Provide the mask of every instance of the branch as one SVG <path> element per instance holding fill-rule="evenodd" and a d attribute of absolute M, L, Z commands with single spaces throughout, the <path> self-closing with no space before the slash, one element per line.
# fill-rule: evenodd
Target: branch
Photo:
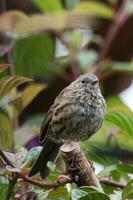
<path fill-rule="evenodd" d="M 121 188 L 119 189 L 124 189 L 125 185 L 122 184 L 115 181 L 105 179 L 101 179 L 100 182 L 101 183 L 114 187 Z"/>
<path fill-rule="evenodd" d="M 44 188 L 50 189 L 52 188 L 56 188 L 64 185 L 68 183 L 71 183 L 72 182 L 70 177 L 68 176 L 63 175 L 58 177 L 58 179 L 54 181 L 45 181 L 47 180 L 41 181 L 35 180 L 31 178 L 30 178 L 23 173 L 20 173 L 16 172 L 18 173 L 20 178 L 24 180 L 26 182 L 39 187 Z"/>
<path fill-rule="evenodd" d="M 71 177 L 73 182 L 74 182 L 79 186 L 94 186 L 102 190 L 101 186 L 96 176 L 95 175 L 94 171 L 92 167 L 92 164 L 90 164 L 83 153 L 80 149 L 79 144 L 76 142 L 70 142 L 70 141 L 66 143 L 60 148 L 61 154 L 65 162 L 66 166 L 66 170 L 67 174 Z"/>
<path fill-rule="evenodd" d="M 129 14 L 125 8 L 127 4 L 131 2 L 131 0 L 123 0 L 122 4 L 118 12 L 117 12 L 116 16 L 109 29 L 108 30 L 106 35 L 102 46 L 100 50 L 100 56 L 98 62 L 93 66 L 92 67 L 91 71 L 97 75 L 101 80 L 105 79 L 110 73 L 111 72 L 107 71 L 103 73 L 102 69 L 100 67 L 100 62 L 105 59 L 107 55 L 114 40 L 114 39 L 121 28 L 126 22 L 128 19 L 130 15 Z"/>
<path fill-rule="evenodd" d="M 125 8 L 126 6 L 130 1 L 131 0 L 126 1 L 128 0 L 124 0 L 116 16 L 116 18 L 112 24 L 111 25 L 109 29 L 105 38 L 104 44 L 103 45 L 101 49 L 100 58 L 100 60 L 103 60 L 105 58 L 112 43 L 114 38 L 120 29 L 127 20 L 129 16 L 129 15 L 126 10 Z"/>

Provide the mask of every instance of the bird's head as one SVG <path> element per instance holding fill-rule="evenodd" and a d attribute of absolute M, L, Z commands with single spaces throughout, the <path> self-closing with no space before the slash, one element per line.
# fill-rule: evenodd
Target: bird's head
<path fill-rule="evenodd" d="M 77 87 L 84 88 L 91 88 L 89 89 L 93 88 L 91 89 L 98 88 L 99 88 L 99 81 L 97 77 L 93 74 L 89 73 L 81 75 L 71 84 L 73 84 Z"/>

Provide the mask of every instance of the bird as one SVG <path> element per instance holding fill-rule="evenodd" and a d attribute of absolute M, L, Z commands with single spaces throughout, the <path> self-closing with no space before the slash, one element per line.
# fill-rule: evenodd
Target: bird
<path fill-rule="evenodd" d="M 106 103 L 101 93 L 97 76 L 91 73 L 87 73 L 81 75 L 69 85 L 62 90 L 56 98 L 46 114 L 41 127 L 40 134 L 40 141 L 43 145 L 43 148 L 34 164 L 29 173 L 29 177 L 33 176 L 40 172 L 40 174 L 43 179 L 50 174 L 49 170 L 47 166 L 47 162 L 50 161 L 54 162 L 58 154 L 61 145 L 68 141 L 84 141 L 90 138 L 93 134 L 97 132 L 102 125 L 103 120 L 106 112 Z"/>

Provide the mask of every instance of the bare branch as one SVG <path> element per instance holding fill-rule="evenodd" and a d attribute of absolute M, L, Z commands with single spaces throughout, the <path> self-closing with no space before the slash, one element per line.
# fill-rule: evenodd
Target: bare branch
<path fill-rule="evenodd" d="M 83 153 L 80 149 L 79 145 L 77 142 L 73 142 L 69 141 L 62 146 L 60 150 L 66 165 L 66 170 L 67 174 L 71 177 L 73 182 L 74 182 L 79 186 L 94 186 L 101 189 L 102 190 L 101 186 L 96 176 L 95 175 L 94 171 L 92 167 L 92 164 L 90 164 Z"/>
<path fill-rule="evenodd" d="M 50 189 L 52 188 L 56 188 L 60 186 L 62 186 L 68 183 L 71 183 L 71 180 L 69 176 L 60 176 L 57 180 L 53 181 L 45 181 L 47 180 L 42 181 L 34 180 L 33 178 L 29 178 L 29 177 L 22 173 L 18 173 L 20 178 L 24 180 L 26 182 L 39 187 L 44 188 Z"/>

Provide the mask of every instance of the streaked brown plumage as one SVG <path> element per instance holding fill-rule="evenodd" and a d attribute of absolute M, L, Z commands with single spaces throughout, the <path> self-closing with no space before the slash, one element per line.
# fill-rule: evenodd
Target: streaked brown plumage
<path fill-rule="evenodd" d="M 29 176 L 32 176 L 39 172 L 40 172 L 42 178 L 45 178 L 49 172 L 47 166 L 47 161 L 54 161 L 58 153 L 60 147 L 65 141 L 70 140 L 82 141 L 86 140 L 101 127 L 104 116 L 106 109 L 106 105 L 103 97 L 101 94 L 99 87 L 98 79 L 95 75 L 87 73 L 87 74 L 82 75 L 74 81 L 67 87 L 62 90 L 55 100 L 53 104 L 46 115 L 41 128 L 40 141 L 44 146 L 38 158 L 30 172 Z"/>

